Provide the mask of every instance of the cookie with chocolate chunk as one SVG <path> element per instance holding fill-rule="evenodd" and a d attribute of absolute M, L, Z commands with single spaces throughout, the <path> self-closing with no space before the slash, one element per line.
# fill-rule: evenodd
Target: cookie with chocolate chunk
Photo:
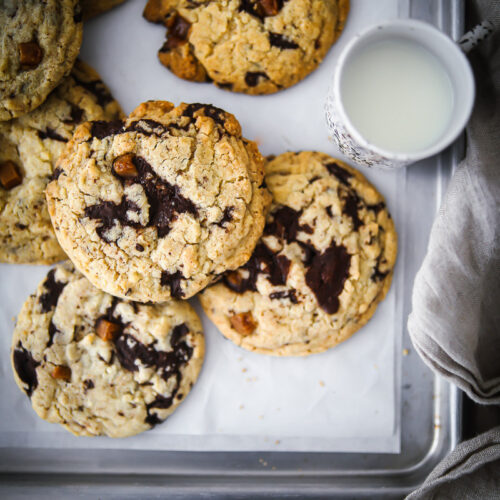
<path fill-rule="evenodd" d="M 126 0 L 80 0 L 84 22 L 103 13 L 123 3 Z"/>
<path fill-rule="evenodd" d="M 126 437 L 145 431 L 166 419 L 186 397 L 197 378 L 202 365 L 204 352 L 204 339 L 200 320 L 188 302 L 174 301 L 160 305 L 148 305 L 119 300 L 97 289 L 68 262 L 52 269 L 33 295 L 28 298 L 19 314 L 12 341 L 11 360 L 16 383 L 29 397 L 33 408 L 40 417 L 52 423 L 59 423 L 75 435 L 94 436 Z"/>
<path fill-rule="evenodd" d="M 45 189 L 52 176 L 56 161 L 71 137 L 77 125 L 87 120 L 98 119 L 119 119 L 122 115 L 121 109 L 95 71 L 83 62 L 77 61 L 72 71 L 42 105 L 35 110 L 18 118 L 0 124 L 0 262 L 43 264 L 50 264 L 64 259 L 65 255 L 57 242 L 46 206 Z"/>
<path fill-rule="evenodd" d="M 0 121 L 4 121 L 24 114 L 34 109 L 42 103 L 53 89 L 57 87 L 63 78 L 68 75 L 78 54 L 82 40 L 82 18 L 79 0 L 24 0 L 20 1 L 1 2 L 0 7 L 0 102 Z"/>
<path fill-rule="evenodd" d="M 205 312 L 226 337 L 245 349 L 265 354 L 289 356 L 306 355 L 323 351 L 346 339 L 367 322 L 390 287 L 397 250 L 397 238 L 394 225 L 383 198 L 360 172 L 325 154 L 316 152 L 289 153 L 268 160 L 265 181 L 273 196 L 273 201 L 267 220 L 264 233 L 248 263 L 236 271 L 225 274 L 221 281 L 203 292 L 199 297 Z"/>
<path fill-rule="evenodd" d="M 140 105 L 125 121 L 112 122 L 96 121 L 80 125 L 58 164 L 57 177 L 47 188 L 49 212 L 60 244 L 79 270 L 97 287 L 116 296 L 144 302 L 160 302 L 175 298 L 189 298 L 229 269 L 236 269 L 248 260 L 263 230 L 266 210 L 271 198 L 263 185 L 263 159 L 254 143 L 243 138 L 239 124 L 234 116 L 210 105 L 196 104 L 182 104 L 177 107 L 165 101 L 152 101 Z"/>
<path fill-rule="evenodd" d="M 348 14 L 350 0 L 217 0 L 192 2 L 187 0 L 149 0 L 143 14 L 148 21 L 165 25 L 167 29 L 167 40 L 158 52 L 160 62 L 181 78 L 197 82 L 212 82 L 223 89 L 250 94 L 269 94 L 294 85 L 314 70 L 321 62 L 342 31 Z"/>

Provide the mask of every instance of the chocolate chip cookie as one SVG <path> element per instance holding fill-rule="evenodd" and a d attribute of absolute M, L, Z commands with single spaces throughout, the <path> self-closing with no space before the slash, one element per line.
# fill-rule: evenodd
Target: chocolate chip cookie
<path fill-rule="evenodd" d="M 314 70 L 320 63 L 343 29 L 349 9 L 349 0 L 203 0 L 195 2 L 187 0 L 149 0 L 144 11 L 144 17 L 149 21 L 167 26 L 167 38 L 158 55 L 161 62 L 179 77 L 190 81 L 203 82 L 211 81 L 223 89 L 250 94 L 269 94 L 296 84 Z"/>
<path fill-rule="evenodd" d="M 78 0 L 26 0 L 22 1 L 1 1 L 0 9 L 0 121 L 5 121 L 29 112 L 41 104 L 52 90 L 57 87 L 64 76 L 68 75 L 78 54 L 82 39 L 82 19 L 81 10 Z"/>
<path fill-rule="evenodd" d="M 84 22 L 107 11 L 119 5 L 126 0 L 80 0 L 83 16 Z"/>
<path fill-rule="evenodd" d="M 52 423 L 59 423 L 75 435 L 122 437 L 130 436 L 149 429 L 166 419 L 187 395 L 197 378 L 203 361 L 204 339 L 200 320 L 187 302 L 175 301 L 160 305 L 148 305 L 119 300 L 97 289 L 68 262 L 52 269 L 33 295 L 28 298 L 20 312 L 13 336 L 12 351 L 12 366 L 17 384 L 30 398 L 33 408 L 40 417 Z"/>
<path fill-rule="evenodd" d="M 210 283 L 226 270 L 238 268 L 248 260 L 264 228 L 266 208 L 271 197 L 263 185 L 263 159 L 254 143 L 242 138 L 240 126 L 234 116 L 210 105 L 196 104 L 182 104 L 177 107 L 165 101 L 151 101 L 140 105 L 125 121 L 106 122 L 96 121 L 80 125 L 59 161 L 54 180 L 47 189 L 49 211 L 60 244 L 79 270 L 97 287 L 113 295 L 143 302 L 160 302 L 174 298 L 189 298 Z"/>
<path fill-rule="evenodd" d="M 98 119 L 119 119 L 122 115 L 121 109 L 95 71 L 83 62 L 77 61 L 70 75 L 64 79 L 41 106 L 31 112 L 20 117 L 0 124 L 0 262 L 50 264 L 66 258 L 55 237 L 46 205 L 45 189 L 52 175 L 56 161 L 70 139 L 77 125 L 87 120 Z"/>
<path fill-rule="evenodd" d="M 273 203 L 267 219 L 264 234 L 247 264 L 234 272 L 226 273 L 220 282 L 207 289 L 199 296 L 204 310 L 225 336 L 245 349 L 271 355 L 305 355 L 323 351 L 346 339 L 367 322 L 389 289 L 397 252 L 397 238 L 394 225 L 382 197 L 360 172 L 325 154 L 315 152 L 284 153 L 267 163 L 265 181 L 273 196 Z"/>

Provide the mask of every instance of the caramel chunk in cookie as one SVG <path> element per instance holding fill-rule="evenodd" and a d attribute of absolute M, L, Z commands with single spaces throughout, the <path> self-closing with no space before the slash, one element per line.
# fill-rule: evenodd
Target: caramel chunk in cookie
<path fill-rule="evenodd" d="M 56 365 L 51 373 L 51 376 L 55 379 L 59 379 L 69 381 L 71 378 L 71 370 L 70 368 L 66 366 Z"/>
<path fill-rule="evenodd" d="M 117 337 L 120 332 L 122 328 L 119 324 L 101 318 L 98 320 L 96 330 L 97 334 L 102 340 L 107 341 L 113 341 Z"/>
<path fill-rule="evenodd" d="M 136 167 L 133 162 L 135 155 L 130 153 L 119 156 L 115 159 L 113 163 L 113 169 L 116 174 L 120 177 L 127 178 L 132 178 L 137 176 L 138 172 Z"/>
<path fill-rule="evenodd" d="M 7 161 L 0 164 L 0 183 L 3 188 L 9 190 L 22 183 L 22 177 L 19 172 L 15 164 L 11 161 Z"/>
<path fill-rule="evenodd" d="M 253 318 L 252 314 L 249 312 L 245 312 L 243 313 L 239 313 L 234 315 L 230 317 L 230 322 L 233 328 L 239 333 L 244 336 L 250 335 L 256 328 L 256 325 Z"/>
<path fill-rule="evenodd" d="M 21 43 L 18 45 L 19 51 L 19 58 L 22 69 L 30 69 L 35 68 L 39 65 L 42 60 L 43 56 L 43 52 L 39 45 L 35 42 L 29 42 L 25 43 Z"/>

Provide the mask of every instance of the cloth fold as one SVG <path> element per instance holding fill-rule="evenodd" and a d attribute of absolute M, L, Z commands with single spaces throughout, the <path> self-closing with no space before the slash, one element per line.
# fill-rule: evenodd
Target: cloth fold
<path fill-rule="evenodd" d="M 408 496 L 406 500 L 456 499 L 465 500 L 498 500 L 500 496 L 500 427 L 496 427 L 488 432 L 468 441 L 462 443 L 436 467 L 428 477 L 423 486 Z"/>
<path fill-rule="evenodd" d="M 463 390 L 476 402 L 488 404 L 500 404 L 500 28 L 500 2 L 477 1 L 479 12 L 493 22 L 495 31 L 491 38 L 471 54 L 476 77 L 477 97 L 474 111 L 467 129 L 467 154 L 451 180 L 441 208 L 432 228 L 427 254 L 415 280 L 413 295 L 413 309 L 408 322 L 408 329 L 415 348 L 429 366 Z"/>
<path fill-rule="evenodd" d="M 476 78 L 477 96 L 474 111 L 467 129 L 467 155 L 452 178 L 441 208 L 432 227 L 427 254 L 415 280 L 412 301 L 413 308 L 408 321 L 408 330 L 415 349 L 431 368 L 467 393 L 472 400 L 484 404 L 500 404 L 500 1 L 469 0 L 467 6 L 475 11 L 477 17 L 473 22 L 488 20 L 495 26 L 491 38 L 472 51 L 470 56 Z M 500 426 L 474 439 L 462 443 L 437 466 L 420 488 L 408 496 L 407 500 L 458 499 L 469 500 L 481 500 L 500 499 Z"/>

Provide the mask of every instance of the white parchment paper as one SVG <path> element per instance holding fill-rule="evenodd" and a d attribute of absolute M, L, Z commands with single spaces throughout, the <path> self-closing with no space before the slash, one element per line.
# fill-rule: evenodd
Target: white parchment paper
<path fill-rule="evenodd" d="M 206 360 L 199 380 L 186 400 L 166 422 L 152 430 L 131 438 L 115 440 L 107 438 L 76 438 L 57 425 L 47 423 L 38 418 L 31 408 L 28 398 L 15 386 L 11 371 L 9 352 L 15 316 L 26 298 L 43 278 L 48 267 L 0 265 L 0 446 L 74 448 L 108 448 L 180 450 L 230 450 L 398 452 L 400 442 L 398 364 L 403 319 L 396 298 L 404 283 L 399 259 L 391 291 L 370 322 L 350 339 L 333 350 L 304 358 L 272 358 L 246 352 L 225 339 L 202 313 L 197 301 L 192 301 L 203 319 L 207 343 Z M 147 23 L 141 15 L 145 3 L 141 0 L 129 0 L 120 7 L 88 23 L 85 28 L 81 58 L 97 69 L 127 113 L 139 103 L 149 99 L 211 103 L 234 113 L 242 125 L 244 136 L 258 141 L 262 154 L 278 154 L 287 150 L 318 150 L 337 154 L 333 145 L 328 141 L 323 113 L 323 103 L 339 50 L 356 32 L 377 21 L 397 16 L 397 1 L 351 0 L 351 13 L 344 33 L 319 69 L 297 86 L 272 96 L 252 97 L 222 91 L 209 84 L 194 84 L 177 79 L 157 61 L 156 53 L 165 36 L 164 28 Z M 397 212 L 400 174 L 370 171 L 365 173 L 385 195 L 399 229 L 403 217 Z"/>

